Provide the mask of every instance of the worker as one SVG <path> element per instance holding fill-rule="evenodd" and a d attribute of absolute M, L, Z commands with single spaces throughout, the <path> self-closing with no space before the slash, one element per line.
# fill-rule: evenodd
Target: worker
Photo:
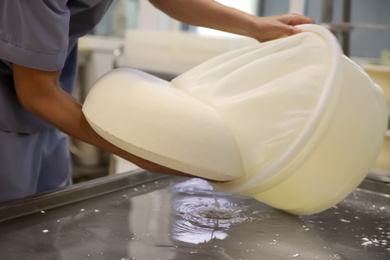
<path fill-rule="evenodd" d="M 112 1 L 104 0 L 51 0 L 39 1 L 17 0 L 1 0 L 0 5 L 0 143 L 0 203 L 71 185 L 71 165 L 67 139 L 69 135 L 119 156 L 147 170 L 160 173 L 186 176 L 186 174 L 153 163 L 126 152 L 106 141 L 93 131 L 82 112 L 82 106 L 71 95 L 73 85 L 75 81 L 77 66 L 77 39 L 91 31 L 101 19 Z M 173 18 L 191 25 L 207 27 L 254 38 L 261 42 L 273 39 L 283 35 L 292 35 L 300 32 L 294 25 L 313 22 L 310 18 L 296 14 L 267 17 L 254 16 L 211 0 L 150 0 L 153 5 Z"/>

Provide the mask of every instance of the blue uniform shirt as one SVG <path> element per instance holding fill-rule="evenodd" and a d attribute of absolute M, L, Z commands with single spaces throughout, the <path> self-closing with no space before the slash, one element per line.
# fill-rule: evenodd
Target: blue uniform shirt
<path fill-rule="evenodd" d="M 14 86 L 12 63 L 40 70 L 51 71 L 62 70 L 60 80 L 61 86 L 66 92 L 71 93 L 75 79 L 77 66 L 77 39 L 86 34 L 99 22 L 113 0 L 42 0 L 38 1 L 26 0 L 0 0 L 0 131 L 20 133 L 34 133 L 51 128 L 49 124 L 31 114 L 22 107 L 17 98 Z"/>

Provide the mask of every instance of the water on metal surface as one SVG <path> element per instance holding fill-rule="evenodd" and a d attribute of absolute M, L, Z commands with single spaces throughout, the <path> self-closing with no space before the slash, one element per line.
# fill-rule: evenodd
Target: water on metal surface
<path fill-rule="evenodd" d="M 166 259 L 188 260 L 197 259 L 236 259 L 327 259 L 390 259 L 390 195 L 358 189 L 340 204 L 320 214 L 297 217 L 269 207 L 251 198 L 217 192 L 205 181 L 198 179 L 176 178 L 167 178 L 149 182 L 72 204 L 5 221 L 0 223 L 0 259 L 115 259 L 122 260 L 135 259 L 139 260 Z"/>

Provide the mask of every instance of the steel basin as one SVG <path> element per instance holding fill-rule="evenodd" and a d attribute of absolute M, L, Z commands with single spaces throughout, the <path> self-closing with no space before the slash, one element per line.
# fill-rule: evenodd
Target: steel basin
<path fill-rule="evenodd" d="M 0 251 L 1 259 L 193 259 L 368 259 L 390 259 L 390 187 L 388 183 L 367 179 L 349 196 L 339 204 L 323 212 L 314 215 L 297 217 L 270 207 L 251 198 L 214 191 L 208 183 L 200 179 L 169 177 L 139 170 L 131 172 L 103 178 L 75 185 L 69 188 L 5 204 L 0 205 Z M 215 200 L 221 206 L 216 210 Z"/>

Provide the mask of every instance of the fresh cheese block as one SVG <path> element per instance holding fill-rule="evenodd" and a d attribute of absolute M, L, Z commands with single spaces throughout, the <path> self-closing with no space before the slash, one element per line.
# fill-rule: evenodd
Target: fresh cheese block
<path fill-rule="evenodd" d="M 244 175 L 240 155 L 233 137 L 220 116 L 215 110 L 183 92 L 171 86 L 169 82 L 165 81 L 146 73 L 132 69 L 122 68 L 112 71 L 100 78 L 90 92 L 83 106 L 83 111 L 88 121 L 95 131 L 108 141 L 125 150 L 140 157 L 164 166 L 201 177 L 222 181 L 234 179 Z"/>

